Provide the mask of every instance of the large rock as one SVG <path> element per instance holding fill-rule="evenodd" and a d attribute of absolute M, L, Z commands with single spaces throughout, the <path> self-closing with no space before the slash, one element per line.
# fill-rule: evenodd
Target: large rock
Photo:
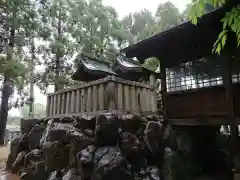
<path fill-rule="evenodd" d="M 36 164 L 43 161 L 43 156 L 42 151 L 38 149 L 35 149 L 31 151 L 25 155 L 24 164 L 24 168 L 30 168 L 30 169 L 34 168 L 35 164 Z"/>
<path fill-rule="evenodd" d="M 34 126 L 33 127 L 28 134 L 29 144 L 29 148 L 31 149 L 35 149 L 39 148 L 40 144 L 40 140 L 45 129 L 44 125 L 42 124 L 39 125 L 37 124 Z"/>
<path fill-rule="evenodd" d="M 47 142 L 43 144 L 43 154 L 45 166 L 47 170 L 51 172 L 52 171 L 61 169 L 66 167 L 69 163 L 69 147 L 60 143 L 61 142 L 55 141 L 53 142 Z"/>
<path fill-rule="evenodd" d="M 89 137 L 83 133 L 79 130 L 74 130 L 69 132 L 69 137 L 70 143 L 69 141 L 70 149 L 70 155 L 69 159 L 71 161 L 69 162 L 71 166 L 77 165 L 76 159 L 76 155 L 77 153 L 93 143 L 93 139 Z"/>
<path fill-rule="evenodd" d="M 161 180 L 160 177 L 160 173 L 159 169 L 153 166 L 149 166 L 145 168 L 142 168 L 139 172 L 135 174 L 134 179 L 137 180 Z"/>
<path fill-rule="evenodd" d="M 76 169 L 74 168 L 70 169 L 63 177 L 62 180 L 77 180 L 81 179 L 81 176 L 78 174 Z"/>
<path fill-rule="evenodd" d="M 137 136 L 128 132 L 124 132 L 122 133 L 121 133 L 119 145 L 122 154 L 127 160 L 129 162 L 132 164 L 136 164 L 140 165 L 144 164 L 145 158 L 145 151 L 146 149 L 144 143 L 139 140 Z"/>
<path fill-rule="evenodd" d="M 10 150 L 6 164 L 6 170 L 11 170 L 12 168 L 12 166 L 18 154 L 19 140 L 20 142 L 21 137 L 17 137 L 13 139 L 10 145 Z"/>
<path fill-rule="evenodd" d="M 92 179 L 95 180 L 110 180 L 114 179 L 119 180 L 125 179 L 123 180 L 130 180 L 131 178 L 130 172 L 128 170 L 128 165 L 124 157 L 122 157 L 120 149 L 116 147 L 111 147 L 105 146 L 107 147 L 101 147 L 97 149 L 93 157 L 94 167 L 94 172 L 92 175 Z"/>
<path fill-rule="evenodd" d="M 24 167 L 24 160 L 25 156 L 27 153 L 27 151 L 22 151 L 19 153 L 18 154 L 12 166 L 12 172 L 16 174 L 19 174 L 20 172 Z"/>
<path fill-rule="evenodd" d="M 50 138 L 49 140 L 51 130 L 53 125 L 53 119 L 51 119 L 47 121 L 47 124 L 42 136 L 40 140 L 40 147 L 42 147 L 44 143 L 45 143 L 50 140 Z"/>
<path fill-rule="evenodd" d="M 120 121 L 116 116 L 112 116 L 108 117 L 104 115 L 100 115 L 97 119 L 96 121 L 95 134 L 95 144 L 99 146 L 103 146 L 108 145 L 106 146 L 116 145 L 119 139 L 120 128 Z"/>
<path fill-rule="evenodd" d="M 89 145 L 89 146 L 82 150 L 77 154 L 78 166 L 80 172 L 84 180 L 85 178 L 90 178 L 91 175 L 94 169 L 94 164 L 93 160 L 94 154 L 96 150 L 96 147 L 93 145 Z"/>
<path fill-rule="evenodd" d="M 10 151 L 7 162 L 6 163 L 6 169 L 10 171 L 18 172 L 20 169 L 24 161 L 24 157 L 27 153 L 29 149 L 29 145 L 28 136 L 25 132 L 24 134 L 19 137 L 20 138 L 15 138 L 12 142 L 10 146 Z"/>

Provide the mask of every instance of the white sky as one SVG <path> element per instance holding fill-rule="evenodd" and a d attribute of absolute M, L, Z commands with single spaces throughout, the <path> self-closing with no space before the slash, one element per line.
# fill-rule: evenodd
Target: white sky
<path fill-rule="evenodd" d="M 156 9 L 159 4 L 164 3 L 169 1 L 173 3 L 180 11 L 181 12 L 185 9 L 186 5 L 192 1 L 190 0 L 104 0 L 103 2 L 107 5 L 109 5 L 115 7 L 115 8 L 119 14 L 120 17 L 122 17 L 132 12 L 136 12 L 145 9 L 152 11 L 154 14 L 156 10 Z"/>
<path fill-rule="evenodd" d="M 120 18 L 130 13 L 137 12 L 144 9 L 150 10 L 153 13 L 155 13 L 156 9 L 159 4 L 167 2 L 168 0 L 103 0 L 104 4 L 112 6 L 116 9 L 119 14 Z M 171 2 L 178 8 L 181 13 L 185 8 L 187 4 L 191 2 L 191 0 L 169 0 Z M 41 94 L 39 88 L 35 87 L 35 102 L 37 103 L 46 104 L 46 97 L 45 95 Z M 19 115 L 19 110 L 17 109 L 13 109 L 11 110 L 10 110 L 9 114 L 15 116 Z M 54 89 L 52 88 L 51 88 L 50 92 Z"/>

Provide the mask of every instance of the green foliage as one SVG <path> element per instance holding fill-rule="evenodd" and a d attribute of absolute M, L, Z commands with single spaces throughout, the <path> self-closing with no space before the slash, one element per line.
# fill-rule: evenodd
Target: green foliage
<path fill-rule="evenodd" d="M 130 14 L 122 19 L 118 19 L 118 14 L 113 7 L 103 5 L 102 0 L 70 0 L 66 1 L 62 0 L 46 0 L 42 1 L 32 0 L 12 0 L 4 2 L 4 7 L 9 11 L 10 15 L 4 15 L 6 24 L 13 24 L 16 30 L 15 39 L 14 55 L 12 60 L 0 59 L 2 63 L 0 66 L 1 72 L 8 72 L 14 79 L 16 85 L 22 88 L 30 83 L 35 83 L 40 87 L 43 92 L 46 92 L 48 86 L 53 85 L 58 89 L 66 86 L 70 86 L 74 83 L 69 79 L 75 67 L 74 57 L 81 52 L 96 56 L 101 56 L 110 61 L 114 61 L 116 55 L 120 49 L 156 34 L 178 24 L 182 21 L 181 15 L 176 7 L 170 3 L 160 4 L 154 16 L 150 11 L 146 10 Z M 157 59 L 152 59 L 146 62 L 144 66 L 151 69 L 156 69 L 158 65 Z M 44 70 L 40 72 L 34 73 L 34 66 L 43 64 Z M 36 40 L 44 42 L 38 46 Z M 19 11 L 18 17 L 13 15 Z M 8 27 L 7 32 L 11 29 Z M 19 41 L 17 37 L 21 37 Z"/>
<path fill-rule="evenodd" d="M 40 21 L 41 26 L 38 34 L 38 38 L 45 41 L 44 45 L 40 45 L 37 50 L 42 60 L 41 64 L 42 63 L 45 67 L 44 71 L 37 74 L 36 79 L 37 83 L 41 89 L 45 92 L 49 85 L 54 85 L 56 90 L 64 87 L 64 85 L 67 85 L 69 81 L 69 76 L 72 72 L 72 65 L 71 58 L 73 55 L 73 43 L 70 36 L 68 29 L 68 23 L 70 19 L 69 13 L 70 13 L 69 5 L 70 1 L 58 0 L 46 0 L 40 7 L 38 10 Z"/>
<path fill-rule="evenodd" d="M 142 11 L 130 14 L 129 15 L 124 17 L 121 21 L 121 30 L 125 35 L 124 39 L 120 44 L 121 47 L 125 47 L 132 44 L 136 43 L 149 37 L 157 33 L 157 28 L 155 18 L 150 11 L 146 10 L 142 10 Z"/>
<path fill-rule="evenodd" d="M 113 7 L 104 5 L 101 0 L 92 0 L 88 1 L 84 0 L 46 0 L 42 1 L 34 0 L 11 0 L 2 2 L 8 13 L 4 15 L 4 24 L 8 24 L 6 31 L 8 35 L 11 27 L 15 28 L 15 45 L 12 56 L 0 59 L 1 63 L 0 68 L 1 72 L 7 73 L 14 80 L 14 84 L 18 90 L 23 89 L 27 85 L 35 83 L 40 87 L 43 92 L 46 92 L 49 85 L 53 85 L 58 89 L 75 84 L 69 79 L 75 67 L 74 57 L 81 52 L 96 56 L 101 56 L 109 61 L 114 61 L 117 54 L 121 48 L 147 38 L 155 34 L 165 30 L 182 22 L 181 15 L 176 7 L 170 3 L 160 4 L 154 16 L 150 11 L 145 10 L 127 15 L 124 19 L 119 19 L 118 14 Z M 154 57 L 145 63 L 144 66 L 153 70 L 157 68 L 158 62 Z M 37 65 L 44 67 L 44 71 L 38 72 L 34 71 Z M 28 95 L 28 94 L 21 92 L 21 94 Z M 41 41 L 41 43 L 35 43 Z"/>
<path fill-rule="evenodd" d="M 4 57 L 0 59 L 0 67 L 1 71 L 3 74 L 7 74 L 8 76 L 12 78 L 16 78 L 16 80 L 20 77 L 24 77 L 26 73 L 25 74 L 26 70 L 25 65 L 19 60 L 15 58 L 17 58 L 16 56 L 12 58 L 6 57 L 4 59 Z"/>
<path fill-rule="evenodd" d="M 2 41 L 1 46 L 4 48 L 0 49 L 0 53 L 5 54 L 6 55 L 0 58 L 0 68 L 1 76 L 5 77 L 5 78 L 9 79 L 10 87 L 11 88 L 8 93 L 12 94 L 13 91 L 18 96 L 14 102 L 11 101 L 9 107 L 17 106 L 23 103 L 19 102 L 24 99 L 26 94 L 24 91 L 24 88 L 28 80 L 27 79 L 28 68 L 27 67 L 27 60 L 23 46 L 25 45 L 25 41 L 27 36 L 25 27 L 29 24 L 28 17 L 27 15 L 30 14 L 31 5 L 31 1 L 27 0 L 11 0 L 7 1 L 1 1 L 1 8 L 2 8 L 0 29 L 1 29 L 4 35 L 5 41 Z M 8 94 L 3 94 L 4 97 Z"/>
<path fill-rule="evenodd" d="M 117 54 L 118 50 L 115 45 L 115 41 L 118 39 L 121 39 L 121 35 L 119 31 L 120 25 L 117 13 L 115 9 L 109 6 L 103 6 L 102 1 L 96 0 L 90 0 L 89 2 L 85 1 L 74 1 L 74 5 L 71 10 L 71 17 L 72 17 L 69 21 L 69 27 L 71 30 L 71 34 L 77 43 L 76 49 L 87 54 L 95 56 L 101 56 L 110 61 L 113 61 L 114 56 Z"/>
<path fill-rule="evenodd" d="M 151 58 L 146 61 L 145 62 L 142 66 L 153 71 L 156 71 L 158 66 L 159 66 L 159 60 L 156 58 Z"/>
<path fill-rule="evenodd" d="M 119 39 L 119 48 L 123 48 L 129 45 L 133 44 L 150 37 L 156 34 L 166 30 L 179 24 L 184 21 L 183 20 L 185 15 L 186 17 L 186 11 L 185 14 L 181 14 L 178 10 L 172 3 L 168 2 L 167 3 L 159 4 L 159 5 L 154 16 L 150 11 L 146 10 L 142 10 L 142 11 L 130 14 L 126 16 L 121 20 L 121 24 L 119 32 L 123 35 L 123 39 Z M 145 67 L 152 70 L 156 70 L 159 64 L 159 60 L 156 59 L 156 58 L 152 58 L 148 60 L 142 65 Z"/>
<path fill-rule="evenodd" d="M 182 12 L 181 16 L 183 21 L 188 21 L 189 19 L 189 14 L 192 7 L 192 4 L 187 4 L 187 5 L 186 9 Z"/>
<path fill-rule="evenodd" d="M 156 12 L 156 16 L 157 22 L 158 32 L 164 31 L 175 26 L 180 24 L 183 20 L 182 16 L 179 11 L 172 3 L 168 2 L 167 3 L 161 4 L 158 7 Z"/>
<path fill-rule="evenodd" d="M 228 28 L 235 33 L 236 33 L 237 42 L 238 42 L 237 46 L 239 47 L 240 43 L 240 6 L 238 6 L 233 8 L 232 9 L 232 10 L 226 14 L 226 16 L 222 19 L 223 25 L 223 31 L 224 31 L 228 32 L 227 31 Z M 224 38 L 223 43 L 224 41 L 223 47 L 225 44 L 226 40 L 227 39 L 223 37 L 225 36 L 220 36 L 221 40 L 222 39 Z"/>
<path fill-rule="evenodd" d="M 222 19 L 221 22 L 223 23 L 222 32 L 219 34 L 218 38 L 213 46 L 213 53 L 215 53 L 220 54 L 220 53 L 224 48 L 226 44 L 228 34 L 230 31 L 236 33 L 237 47 L 239 47 L 240 43 L 240 7 L 239 5 L 235 7 L 234 7 L 228 12 L 226 14 Z M 193 4 L 189 14 L 189 17 L 193 24 L 197 24 L 198 20 L 199 16 L 200 17 L 205 13 L 205 9 L 206 5 L 212 5 L 214 8 L 225 5 L 225 0 L 198 0 Z"/>

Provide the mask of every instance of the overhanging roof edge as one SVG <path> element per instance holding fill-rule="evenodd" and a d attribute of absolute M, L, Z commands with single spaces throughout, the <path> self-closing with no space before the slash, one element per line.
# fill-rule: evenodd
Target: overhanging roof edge
<path fill-rule="evenodd" d="M 125 53 L 127 57 L 131 57 L 129 58 L 136 57 L 140 59 L 138 60 L 142 59 L 141 60 L 149 58 L 149 57 L 144 55 L 146 53 L 139 50 L 144 46 L 148 46 L 151 42 L 152 43 L 158 39 L 165 36 L 165 37 L 172 32 L 173 32 L 186 26 L 188 26 L 197 27 L 201 21 L 203 21 L 213 14 L 218 13 L 224 12 L 233 6 L 222 6 L 224 7 L 220 7 L 210 12 L 203 15 L 199 20 L 199 21 L 198 25 L 193 25 L 191 21 L 184 22 L 174 27 L 159 33 L 153 36 L 143 40 L 135 44 L 129 46 L 120 50 L 121 53 Z M 153 55 L 151 57 L 154 57 L 154 53 L 150 53 Z"/>

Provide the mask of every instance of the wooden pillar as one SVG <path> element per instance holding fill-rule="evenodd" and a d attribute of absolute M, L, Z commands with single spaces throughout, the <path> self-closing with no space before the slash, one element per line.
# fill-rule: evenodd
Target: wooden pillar
<path fill-rule="evenodd" d="M 155 75 L 150 75 L 149 79 L 150 85 L 150 86 L 155 87 L 156 85 L 156 79 Z"/>
<path fill-rule="evenodd" d="M 166 74 L 166 67 L 163 62 L 160 62 L 160 79 L 161 85 L 161 89 L 160 93 L 161 91 L 162 105 L 161 109 L 162 113 L 163 123 L 166 124 L 168 123 L 167 108 L 167 91 Z M 164 173 L 161 173 L 160 175 L 160 179 L 163 180 L 165 180 Z M 163 166 L 161 167 L 160 168 L 160 172 L 164 172 Z M 164 159 L 164 151 L 162 155 L 163 156 L 162 158 Z"/>
<path fill-rule="evenodd" d="M 50 96 L 47 96 L 47 100 L 46 109 L 46 116 L 49 116 L 50 114 Z"/>
<path fill-rule="evenodd" d="M 167 108 L 167 90 L 166 75 L 166 69 L 163 63 L 161 63 L 160 66 L 160 75 L 161 89 L 162 103 L 162 107 L 163 119 L 164 123 L 168 123 Z"/>
<path fill-rule="evenodd" d="M 227 58 L 224 58 L 224 65 L 222 68 L 224 73 L 223 74 L 223 79 L 224 85 L 226 92 L 226 108 L 227 108 L 229 124 L 230 124 L 231 146 L 232 160 L 233 160 L 232 165 L 233 174 L 235 174 L 236 168 L 237 168 L 235 162 L 237 155 L 237 151 L 238 131 L 238 127 L 235 116 L 234 103 L 233 91 L 232 78 L 232 60 L 230 56 L 227 56 Z"/>
<path fill-rule="evenodd" d="M 150 94 L 152 94 L 151 97 L 151 106 L 152 104 L 151 110 L 152 112 L 156 112 L 157 110 L 157 92 L 156 83 L 156 79 L 155 75 L 151 74 L 153 75 L 150 75 L 149 80 L 151 88 L 152 93 Z"/>

